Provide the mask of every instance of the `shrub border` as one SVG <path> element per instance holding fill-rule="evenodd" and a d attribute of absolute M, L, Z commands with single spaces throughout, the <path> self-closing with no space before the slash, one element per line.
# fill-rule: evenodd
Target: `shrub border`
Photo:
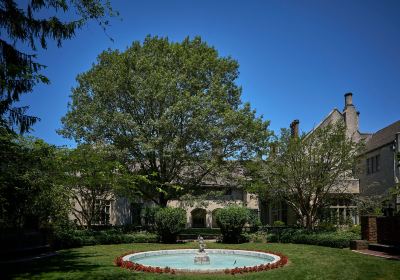
<path fill-rule="evenodd" d="M 153 273 L 164 274 L 162 273 L 171 274 L 183 273 L 194 274 L 220 274 L 224 273 L 233 275 L 253 272 L 257 272 L 266 271 L 278 268 L 285 266 L 288 262 L 288 257 L 280 253 L 262 250 L 234 250 L 237 251 L 249 251 L 258 252 L 277 255 L 281 258 L 278 262 L 271 264 L 264 264 L 256 266 L 246 267 L 238 267 L 231 269 L 226 269 L 224 270 L 211 272 L 211 271 L 198 272 L 190 271 L 185 271 L 177 269 L 173 269 L 169 267 L 159 267 L 147 266 L 137 263 L 130 261 L 124 261 L 122 257 L 137 253 L 146 252 L 148 251 L 131 251 L 124 254 L 120 256 L 115 258 L 114 263 L 116 266 L 127 269 L 133 271 Z"/>

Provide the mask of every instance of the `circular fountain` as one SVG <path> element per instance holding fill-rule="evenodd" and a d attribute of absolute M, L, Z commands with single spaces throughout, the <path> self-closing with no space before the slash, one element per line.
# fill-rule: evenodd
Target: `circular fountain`
<path fill-rule="evenodd" d="M 129 261 L 146 266 L 153 267 L 168 267 L 168 268 L 183 272 L 222 272 L 228 269 L 234 269 L 238 267 L 252 267 L 262 265 L 273 264 L 279 262 L 280 258 L 279 256 L 267 253 L 251 251 L 218 249 L 211 249 L 207 250 L 210 262 L 207 264 L 196 264 L 193 260 L 199 250 L 193 249 L 180 249 L 178 250 L 170 250 L 150 251 L 131 254 L 123 257 L 123 261 Z"/>
<path fill-rule="evenodd" d="M 223 272 L 228 273 L 237 271 L 251 272 L 267 270 L 277 268 L 286 264 L 287 260 L 285 256 L 273 254 L 265 252 L 240 250 L 214 249 L 209 249 L 205 250 L 205 243 L 203 238 L 199 237 L 199 249 L 188 249 L 166 250 L 139 252 L 126 255 L 121 258 L 119 265 L 126 268 L 143 271 L 157 271 L 172 272 L 209 273 Z"/>

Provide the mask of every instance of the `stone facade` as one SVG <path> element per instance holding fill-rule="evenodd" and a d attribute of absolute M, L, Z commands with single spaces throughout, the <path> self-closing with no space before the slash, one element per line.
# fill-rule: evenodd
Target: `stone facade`
<path fill-rule="evenodd" d="M 314 129 L 336 122 L 343 122 L 346 127 L 347 136 L 357 142 L 365 141 L 367 150 L 361 157 L 361 162 L 357 169 L 357 178 L 349 177 L 344 185 L 348 194 L 359 195 L 382 195 L 387 194 L 388 190 L 400 181 L 400 121 L 393 124 L 373 134 L 359 132 L 359 113 L 353 103 L 353 95 L 349 92 L 345 97 L 345 105 L 343 111 L 334 108 Z M 260 215 L 262 223 L 272 225 L 274 221 L 280 220 L 289 225 L 297 223 L 294 213 L 283 201 L 260 201 L 256 195 L 248 193 L 234 184 L 221 182 L 216 178 L 211 178 L 219 189 L 225 189 L 230 191 L 222 198 L 210 199 L 196 206 L 186 206 L 182 201 L 176 200 L 169 201 L 168 205 L 174 207 L 180 207 L 185 209 L 187 213 L 187 227 L 206 227 L 210 228 L 217 227 L 215 220 L 215 210 L 222 208 L 229 204 L 243 205 Z M 133 224 L 140 224 L 140 209 L 151 202 L 139 202 L 133 205 L 126 198 L 110 198 L 109 204 L 102 210 L 105 218 L 103 222 L 114 225 Z M 338 201 L 330 210 L 345 218 L 350 215 L 355 224 L 359 223 L 356 209 L 354 205 L 342 204 Z M 299 134 L 299 120 L 292 123 L 291 128 L 293 134 Z M 392 207 L 397 207 L 400 211 L 400 196 L 397 201 L 392 202 Z M 372 157 L 375 165 L 371 165 Z M 241 174 L 236 171 L 234 175 Z"/>
<path fill-rule="evenodd" d="M 366 140 L 366 147 L 365 151 L 361 157 L 361 162 L 358 169 L 359 173 L 361 191 L 361 195 L 366 196 L 377 196 L 383 198 L 387 197 L 390 189 L 400 182 L 400 164 L 399 160 L 400 150 L 400 121 L 398 121 L 370 135 Z M 386 207 L 389 212 L 396 210 L 400 211 L 400 198 L 389 201 Z"/>
<path fill-rule="evenodd" d="M 353 103 L 352 93 L 345 93 L 345 106 L 342 112 L 335 108 L 312 130 L 307 134 L 311 134 L 317 129 L 326 127 L 328 125 L 340 122 L 344 124 L 346 128 L 346 136 L 356 142 L 362 141 L 367 135 L 363 134 L 359 132 L 359 113 Z M 262 223 L 271 225 L 278 220 L 283 221 L 286 225 L 291 225 L 297 222 L 293 210 L 283 202 L 269 201 L 261 202 L 260 212 Z M 337 216 L 339 221 L 348 221 L 350 218 L 354 224 L 358 224 L 359 220 L 355 205 L 353 205 L 347 201 L 337 199 L 335 204 L 331 204 L 329 211 L 331 216 L 333 215 Z M 340 182 L 340 187 L 343 192 L 347 194 L 358 195 L 360 191 L 359 179 L 353 177 L 349 171 L 348 179 L 347 177 L 344 182 Z M 290 126 L 293 136 L 299 135 L 299 121 L 295 119 Z"/>
<path fill-rule="evenodd" d="M 256 195 L 248 193 L 238 188 L 231 189 L 229 194 L 225 195 L 221 198 L 215 199 L 216 200 L 211 199 L 204 201 L 199 205 L 187 206 L 181 201 L 177 200 L 172 200 L 168 202 L 168 206 L 182 208 L 186 210 L 187 216 L 187 227 L 202 228 L 217 228 L 215 216 L 216 210 L 223 208 L 230 204 L 242 205 L 248 208 L 258 214 L 259 208 L 259 203 L 258 198 Z"/>

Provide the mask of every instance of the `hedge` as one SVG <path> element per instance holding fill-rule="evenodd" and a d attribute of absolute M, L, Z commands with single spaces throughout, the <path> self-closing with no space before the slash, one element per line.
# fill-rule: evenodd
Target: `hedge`
<path fill-rule="evenodd" d="M 83 246 L 96 245 L 116 244 L 127 243 L 151 243 L 158 242 L 158 237 L 156 234 L 145 232 L 141 232 L 126 234 L 116 230 L 93 231 L 87 230 L 58 230 L 53 233 L 50 242 L 55 249 L 70 248 Z"/>
<path fill-rule="evenodd" d="M 285 243 L 307 244 L 312 245 L 316 245 L 337 248 L 346 248 L 350 246 L 350 240 L 360 239 L 360 235 L 354 232 L 350 231 L 339 231 L 325 232 L 312 232 L 302 229 L 286 229 L 281 232 L 280 237 L 280 242 Z M 270 241 L 275 241 L 276 236 L 268 236 Z"/>

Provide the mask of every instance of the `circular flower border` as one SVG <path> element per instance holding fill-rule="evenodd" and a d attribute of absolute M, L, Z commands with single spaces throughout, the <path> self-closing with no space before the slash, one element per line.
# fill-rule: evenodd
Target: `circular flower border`
<path fill-rule="evenodd" d="M 159 267 L 147 266 L 137 263 L 130 261 L 124 261 L 123 258 L 128 255 L 143 252 L 145 251 L 131 251 L 120 256 L 115 258 L 114 263 L 116 266 L 130 270 L 141 272 L 145 272 L 162 274 L 164 273 L 168 274 L 185 273 L 222 273 L 234 275 L 237 274 L 266 271 L 274 269 L 285 266 L 288 262 L 288 257 L 280 253 L 261 250 L 253 250 L 251 251 L 277 255 L 277 256 L 281 257 L 279 261 L 272 264 L 264 264 L 255 266 L 247 267 L 238 267 L 231 269 L 226 269 L 221 272 L 183 272 L 177 269 L 173 269 L 169 267 Z"/>

